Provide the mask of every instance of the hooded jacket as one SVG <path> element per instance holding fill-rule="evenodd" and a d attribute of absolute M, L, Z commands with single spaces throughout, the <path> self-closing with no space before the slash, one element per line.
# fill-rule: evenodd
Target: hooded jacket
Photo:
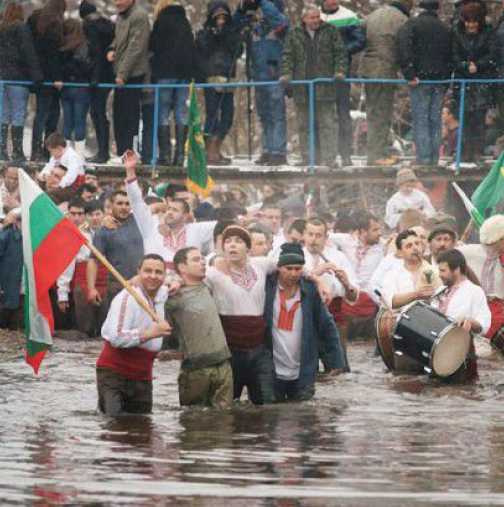
<path fill-rule="evenodd" d="M 196 45 L 198 54 L 199 64 L 202 75 L 206 78 L 214 76 L 220 76 L 228 78 L 236 77 L 236 62 L 241 55 L 243 50 L 241 35 L 237 24 L 232 21 L 230 8 L 227 3 L 220 0 L 209 2 L 208 9 L 208 14 L 203 29 L 198 32 L 196 39 Z M 227 22 L 221 30 L 216 27 L 215 18 L 217 12 L 222 11 L 227 15 Z"/>
<path fill-rule="evenodd" d="M 167 79 L 190 80 L 194 77 L 195 55 L 195 42 L 191 27 L 186 15 L 185 8 L 179 5 L 170 5 L 161 11 L 154 23 L 152 32 L 150 37 L 149 48 L 153 55 L 151 61 L 153 82 L 159 79 Z"/>

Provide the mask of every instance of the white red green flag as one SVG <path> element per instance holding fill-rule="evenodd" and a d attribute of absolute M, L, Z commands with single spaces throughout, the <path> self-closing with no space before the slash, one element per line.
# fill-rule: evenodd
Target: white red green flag
<path fill-rule="evenodd" d="M 54 203 L 24 171 L 19 170 L 19 185 L 21 201 L 22 232 L 23 244 L 25 287 L 24 311 L 25 315 L 25 332 L 27 337 L 25 358 L 27 363 L 31 365 L 36 374 L 45 354 L 52 344 L 52 336 L 54 329 L 54 321 L 49 294 L 50 289 L 78 252 L 86 240 L 77 227 L 65 217 L 62 212 Z"/>
<path fill-rule="evenodd" d="M 478 228 L 483 224 L 484 220 L 483 216 L 475 205 L 471 201 L 469 198 L 456 182 L 452 182 L 452 185 L 457 193 L 461 199 L 466 209 L 474 222 Z"/>

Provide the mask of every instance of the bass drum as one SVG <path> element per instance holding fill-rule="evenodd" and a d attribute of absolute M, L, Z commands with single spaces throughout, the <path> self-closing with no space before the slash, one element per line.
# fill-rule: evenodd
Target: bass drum
<path fill-rule="evenodd" d="M 392 340 L 397 321 L 398 314 L 387 308 L 381 306 L 375 318 L 375 326 L 377 347 L 385 364 L 389 370 L 394 370 L 394 357 L 393 340 Z"/>
<path fill-rule="evenodd" d="M 457 371 L 463 364 L 469 352 L 471 341 L 471 335 L 453 321 L 437 310 L 423 302 L 416 302 L 400 314 L 393 336 L 393 346 L 396 354 L 400 356 L 405 355 L 423 366 L 426 373 L 433 373 L 440 377 L 448 377 Z"/>

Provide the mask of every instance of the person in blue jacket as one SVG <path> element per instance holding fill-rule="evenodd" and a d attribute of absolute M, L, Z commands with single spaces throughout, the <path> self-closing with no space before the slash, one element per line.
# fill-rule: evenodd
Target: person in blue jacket
<path fill-rule="evenodd" d="M 336 326 L 320 296 L 316 285 L 302 274 L 305 261 L 302 246 L 294 243 L 283 243 L 279 257 L 277 273 L 268 276 L 266 283 L 266 294 L 264 316 L 266 324 L 266 342 L 272 351 L 274 366 L 274 389 L 276 401 L 299 401 L 311 399 L 315 392 L 315 385 L 319 356 L 319 342 L 323 342 L 327 355 L 328 374 L 330 377 L 349 370 L 349 368 Z"/>
<path fill-rule="evenodd" d="M 281 65 L 284 41 L 289 25 L 288 17 L 284 13 L 284 5 L 283 0 L 242 0 L 234 16 L 235 20 L 249 38 L 248 51 L 251 64 L 251 73 L 250 78 L 255 81 L 275 81 L 275 84 L 264 86 L 256 86 L 255 91 L 256 106 L 262 129 L 262 155 L 255 161 L 257 164 L 273 166 L 286 164 L 287 137 L 286 130 L 285 91 L 277 82 L 281 74 Z"/>

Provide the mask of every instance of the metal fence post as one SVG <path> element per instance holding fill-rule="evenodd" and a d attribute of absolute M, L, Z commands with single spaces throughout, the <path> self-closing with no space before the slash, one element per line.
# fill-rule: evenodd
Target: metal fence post
<path fill-rule="evenodd" d="M 159 85 L 156 84 L 154 91 L 154 114 L 153 118 L 152 149 L 152 156 L 151 165 L 154 166 L 156 165 L 158 158 L 158 133 L 159 111 L 159 100 L 160 92 Z"/>
<path fill-rule="evenodd" d="M 456 155 L 455 162 L 456 172 L 459 173 L 462 154 L 463 140 L 464 118 L 465 105 L 465 101 L 466 81 L 462 79 L 461 85 L 459 103 L 459 126 L 457 136 Z"/>
<path fill-rule="evenodd" d="M 4 119 L 3 118 L 3 112 L 4 102 L 3 104 L 4 98 L 4 88 L 5 84 L 3 80 L 1 81 L 0 82 L 0 120 Z M 4 140 L 0 137 L 1 141 L 6 143 L 7 144 L 8 139 Z M 0 135 L 1 137 L 1 132 Z"/>
<path fill-rule="evenodd" d="M 314 82 L 310 80 L 309 87 L 309 166 L 310 172 L 314 172 L 315 162 L 315 103 Z"/>

